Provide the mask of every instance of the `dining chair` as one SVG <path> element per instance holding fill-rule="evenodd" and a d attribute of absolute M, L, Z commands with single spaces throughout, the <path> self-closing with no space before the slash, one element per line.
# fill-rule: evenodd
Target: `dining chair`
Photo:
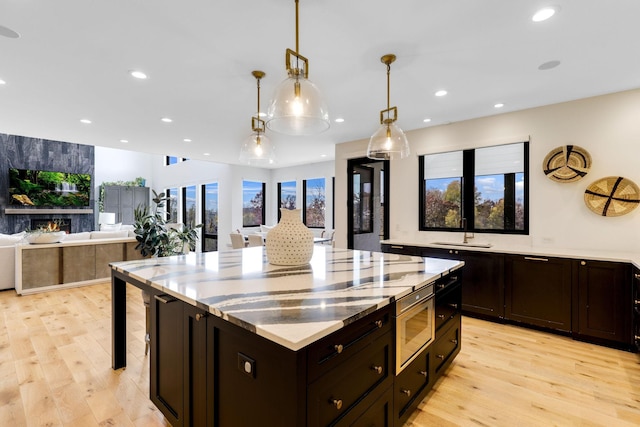
<path fill-rule="evenodd" d="M 263 237 L 261 235 L 257 234 L 250 234 L 246 237 L 248 237 L 248 245 L 249 247 L 262 246 L 264 243 Z"/>
<path fill-rule="evenodd" d="M 242 248 L 246 247 L 244 237 L 242 234 L 238 233 L 230 233 L 230 237 L 233 250 L 234 249 Z"/>

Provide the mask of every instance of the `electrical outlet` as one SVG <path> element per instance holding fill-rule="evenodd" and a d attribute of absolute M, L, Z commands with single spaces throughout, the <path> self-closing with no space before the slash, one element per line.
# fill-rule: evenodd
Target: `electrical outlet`
<path fill-rule="evenodd" d="M 238 353 L 238 370 L 239 370 L 250 377 L 255 379 L 255 374 L 256 364 L 255 360 L 241 353 Z"/>

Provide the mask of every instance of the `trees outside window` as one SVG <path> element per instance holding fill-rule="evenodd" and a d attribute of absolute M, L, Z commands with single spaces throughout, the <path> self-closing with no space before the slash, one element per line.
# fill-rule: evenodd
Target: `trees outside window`
<path fill-rule="evenodd" d="M 260 182 L 250 181 L 243 181 L 243 227 L 248 227 L 257 226 L 264 224 L 265 208 L 265 184 Z"/>
<path fill-rule="evenodd" d="M 202 241 L 202 251 L 205 252 L 214 251 L 218 249 L 218 183 L 210 183 L 202 186 L 202 210 L 203 228 L 202 232 L 203 236 Z"/>
<path fill-rule="evenodd" d="M 325 194 L 325 178 L 314 178 L 316 179 L 303 180 L 303 198 L 305 202 L 303 212 L 303 220 L 307 227 L 314 228 L 324 228 L 325 224 L 325 209 L 326 205 Z"/>
<path fill-rule="evenodd" d="M 183 222 L 186 226 L 190 227 L 194 227 L 196 224 L 196 185 L 193 186 L 183 187 L 182 191 L 183 193 L 182 203 L 183 215 Z"/>

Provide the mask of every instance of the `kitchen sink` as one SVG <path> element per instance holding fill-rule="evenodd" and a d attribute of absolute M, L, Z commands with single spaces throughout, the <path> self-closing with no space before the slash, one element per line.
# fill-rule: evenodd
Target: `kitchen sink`
<path fill-rule="evenodd" d="M 446 246 L 465 247 L 469 247 L 488 248 L 492 247 L 492 244 L 488 243 L 466 243 L 458 242 L 431 242 L 431 244 L 441 245 Z"/>

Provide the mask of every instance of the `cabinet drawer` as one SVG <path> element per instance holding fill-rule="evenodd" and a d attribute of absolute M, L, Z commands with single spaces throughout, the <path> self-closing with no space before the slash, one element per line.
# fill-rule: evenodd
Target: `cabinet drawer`
<path fill-rule="evenodd" d="M 437 375 L 447 362 L 450 362 L 460 349 L 460 332 L 461 330 L 460 315 L 456 315 L 452 322 L 451 326 L 444 331 L 443 335 L 434 342 L 431 348 L 431 362 L 435 372 Z"/>
<path fill-rule="evenodd" d="M 397 417 L 401 417 L 411 405 L 419 394 L 429 383 L 430 378 L 429 367 L 430 358 L 429 348 L 427 348 L 397 376 L 394 381 L 394 394 L 395 410 Z"/>
<path fill-rule="evenodd" d="M 387 333 L 353 357 L 327 373 L 309 386 L 308 391 L 308 426 L 326 426 L 342 418 L 366 396 L 379 386 L 383 388 L 391 384 L 390 366 L 392 345 L 391 334 Z"/>
<path fill-rule="evenodd" d="M 339 330 L 311 345 L 308 350 L 308 369 L 309 381 L 312 382 L 324 373 L 342 363 L 378 338 L 391 330 L 390 313 L 390 307 L 386 307 L 353 323 L 347 328 Z"/>
<path fill-rule="evenodd" d="M 452 285 L 448 286 L 446 290 L 436 295 L 435 304 L 435 321 L 436 339 L 438 338 L 439 332 L 443 327 L 459 313 L 461 312 L 462 288 L 459 281 L 457 281 Z"/>
<path fill-rule="evenodd" d="M 393 409 L 393 398 L 392 387 L 388 387 L 378 398 L 377 391 L 363 400 L 358 406 L 338 422 L 335 427 L 389 427 L 394 427 L 392 415 Z"/>

